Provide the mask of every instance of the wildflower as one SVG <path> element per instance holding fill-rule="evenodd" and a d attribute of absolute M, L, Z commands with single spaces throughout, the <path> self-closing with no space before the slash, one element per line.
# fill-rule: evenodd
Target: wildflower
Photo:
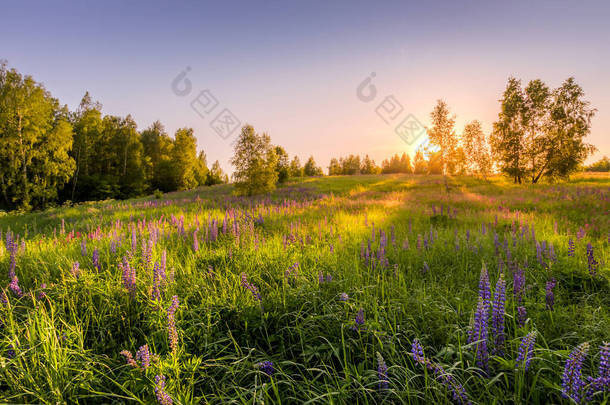
<path fill-rule="evenodd" d="M 568 255 L 569 257 L 573 257 L 575 252 L 575 246 L 574 242 L 572 238 L 569 238 L 568 243 Z"/>
<path fill-rule="evenodd" d="M 590 242 L 587 245 L 587 257 L 589 274 L 593 276 L 596 274 L 597 270 L 598 263 L 595 258 L 594 255 L 593 247 Z"/>
<path fill-rule="evenodd" d="M 149 345 L 144 345 L 140 347 L 136 353 L 136 360 L 139 360 L 143 369 L 145 370 L 150 366 L 150 362 L 151 358 L 150 353 L 148 346 Z"/>
<path fill-rule="evenodd" d="M 119 264 L 119 268 L 122 273 L 122 280 L 124 288 L 128 291 L 132 299 L 135 298 L 136 288 L 136 271 L 135 267 L 132 267 L 128 261 L 127 257 L 124 257 L 123 262 Z"/>
<path fill-rule="evenodd" d="M 553 289 L 556 285 L 556 281 L 554 278 L 546 282 L 546 305 L 547 309 L 553 311 L 554 303 L 555 302 Z"/>
<path fill-rule="evenodd" d="M 41 291 L 39 291 L 37 295 L 37 299 L 40 300 L 44 299 L 46 297 L 46 293 L 44 291 L 47 287 L 46 283 L 42 283 L 40 287 Z"/>
<path fill-rule="evenodd" d="M 582 365 L 589 349 L 589 344 L 585 342 L 576 347 L 571 353 L 567 359 L 562 377 L 562 396 L 565 398 L 570 398 L 577 403 L 580 403 L 582 391 L 585 383 L 582 377 Z"/>
<path fill-rule="evenodd" d="M 453 376 L 445 371 L 443 367 L 425 358 L 423 349 L 418 339 L 415 339 L 412 344 L 412 351 L 411 355 L 417 363 L 425 367 L 435 375 L 437 380 L 447 387 L 447 388 L 451 393 L 454 401 L 459 404 L 471 404 L 471 403 L 463 386 L 455 380 Z"/>
<path fill-rule="evenodd" d="M 92 263 L 95 268 L 99 271 L 100 271 L 101 267 L 100 262 L 99 251 L 97 248 L 93 250 L 92 257 Z"/>
<path fill-rule="evenodd" d="M 488 331 L 487 329 L 488 325 L 488 308 L 485 304 L 483 298 L 479 297 L 479 299 L 475 313 L 474 320 L 474 324 L 471 330 L 469 343 L 476 343 L 476 355 L 477 365 L 486 373 L 488 366 L 488 349 L 487 345 Z"/>
<path fill-rule="evenodd" d="M 174 354 L 176 352 L 178 343 L 178 335 L 176 326 L 175 321 L 175 313 L 178 308 L 179 303 L 178 298 L 175 294 L 172 298 L 172 303 L 167 311 L 168 325 L 168 334 L 170 345 L 171 350 Z"/>
<path fill-rule="evenodd" d="M 426 261 L 424 261 L 423 266 L 423 273 L 427 273 L 430 269 L 429 266 Z"/>
<path fill-rule="evenodd" d="M 257 303 L 262 303 L 262 298 L 257 287 L 254 285 L 248 282 L 246 273 L 241 273 L 241 283 L 242 287 L 250 291 L 255 301 L 259 302 Z M 322 280 L 323 282 L 323 277 Z"/>
<path fill-rule="evenodd" d="M 520 363 L 524 365 L 524 371 L 527 371 L 529 367 L 532 358 L 536 336 L 536 332 L 532 331 L 525 336 L 521 341 L 518 352 L 518 356 L 516 360 L 517 365 Z"/>
<path fill-rule="evenodd" d="M 164 375 L 155 375 L 155 386 L 154 390 L 157 400 L 160 405 L 172 405 L 173 402 L 171 398 L 165 391 L 165 383 L 166 379 Z"/>
<path fill-rule="evenodd" d="M 479 297 L 482 299 L 485 306 L 488 307 L 490 303 L 491 299 L 490 283 L 488 273 L 485 264 L 483 264 L 480 276 L 479 287 Z"/>
<path fill-rule="evenodd" d="M 345 302 L 346 302 L 350 299 L 349 298 L 348 294 L 344 292 L 340 294 L 340 301 Z"/>
<path fill-rule="evenodd" d="M 162 294 L 161 276 L 161 272 L 159 264 L 156 261 L 153 268 L 153 282 L 151 293 L 151 299 L 154 301 L 160 301 Z"/>
<path fill-rule="evenodd" d="M 513 294 L 515 298 L 517 298 L 518 302 L 521 303 L 525 285 L 525 278 L 523 269 L 519 268 L 513 273 Z"/>
<path fill-rule="evenodd" d="M 87 256 L 87 252 L 86 239 L 83 239 L 81 242 L 81 254 L 83 257 Z"/>
<path fill-rule="evenodd" d="M 135 368 L 138 368 L 138 365 L 136 361 L 134 360 L 131 352 L 126 350 L 122 350 L 120 353 L 121 355 L 125 357 L 125 359 L 128 365 Z"/>
<path fill-rule="evenodd" d="M 9 288 L 17 297 L 21 297 L 23 294 L 21 289 L 18 283 L 19 281 L 17 276 L 13 276 L 9 285 Z"/>
<path fill-rule="evenodd" d="M 387 373 L 388 368 L 381 354 L 377 351 L 377 363 L 378 365 L 377 372 L 379 383 L 379 390 L 387 389 L 389 386 L 388 374 Z"/>
<path fill-rule="evenodd" d="M 599 376 L 596 378 L 588 377 L 590 384 L 589 388 L 587 390 L 587 400 L 591 400 L 594 393 L 598 391 L 610 392 L 610 343 L 604 342 L 600 349 Z"/>
<path fill-rule="evenodd" d="M 502 273 L 496 285 L 494 293 L 494 299 L 492 311 L 492 331 L 494 338 L 494 351 L 501 356 L 503 353 L 503 347 L 505 338 L 504 331 L 504 322 L 505 300 L 505 289 L 506 285 Z"/>
<path fill-rule="evenodd" d="M 11 344 L 9 344 L 7 351 L 6 357 L 9 359 L 13 359 L 14 358 L 16 354 L 14 348 L 15 347 Z"/>
<path fill-rule="evenodd" d="M 525 324 L 527 317 L 526 307 L 520 306 L 517 308 L 518 316 L 518 320 L 517 318 L 518 324 L 518 326 L 522 327 Z"/>
<path fill-rule="evenodd" d="M 193 251 L 196 252 L 199 250 L 199 242 L 197 234 L 197 230 L 196 229 L 193 233 Z"/>
<path fill-rule="evenodd" d="M 364 316 L 364 312 L 363 308 L 360 308 L 355 318 L 355 323 L 359 326 L 360 326 L 364 325 L 365 321 Z"/>
<path fill-rule="evenodd" d="M 257 363 L 253 366 L 258 369 L 259 369 L 269 376 L 272 376 L 275 372 L 273 363 L 270 361 L 264 361 Z"/>

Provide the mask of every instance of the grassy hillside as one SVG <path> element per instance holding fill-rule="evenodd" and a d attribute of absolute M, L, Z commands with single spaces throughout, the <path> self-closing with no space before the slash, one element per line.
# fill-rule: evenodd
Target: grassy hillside
<path fill-rule="evenodd" d="M 312 178 L 285 185 L 271 195 L 254 198 L 234 197 L 228 185 L 135 200 L 98 202 L 37 213 L 0 216 L 3 243 L 0 249 L 0 286 L 4 287 L 0 309 L 0 402 L 65 403 L 152 402 L 197 403 L 451 403 L 555 403 L 568 400 L 562 397 L 562 374 L 570 352 L 585 341 L 590 347 L 582 369 L 585 387 L 576 391 L 563 388 L 569 396 L 590 394 L 593 403 L 605 397 L 585 376 L 597 377 L 602 341 L 610 341 L 609 222 L 610 175 L 580 176 L 565 184 L 517 186 L 502 179 L 450 178 L 448 191 L 441 177 L 388 175 Z M 519 358 L 521 339 L 535 331 L 534 350 Z M 420 342 L 426 357 L 411 353 Z M 532 359 L 526 372 L 522 358 Z"/>

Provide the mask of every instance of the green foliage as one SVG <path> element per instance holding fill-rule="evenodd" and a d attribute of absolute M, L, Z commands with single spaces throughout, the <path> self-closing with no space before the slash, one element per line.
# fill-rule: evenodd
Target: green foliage
<path fill-rule="evenodd" d="M 410 355 L 413 339 L 421 340 L 427 359 L 443 367 L 447 377 L 462 384 L 472 403 L 527 404 L 570 403 L 561 397 L 561 375 L 570 351 L 581 342 L 589 342 L 592 349 L 583 366 L 583 376 L 596 376 L 599 365 L 598 345 L 610 339 L 610 292 L 604 192 L 608 190 L 608 176 L 579 176 L 578 181 L 535 187 L 509 184 L 504 178 L 451 177 L 452 197 L 439 190 L 441 176 L 365 175 L 309 179 L 297 187 L 286 185 L 265 196 L 248 198 L 232 196 L 232 185 L 186 191 L 163 196 L 163 204 L 141 199 L 98 202 L 25 214 L 11 214 L 0 217 L 3 240 L 9 227 L 26 245 L 16 256 L 16 270 L 24 296 L 19 298 L 5 287 L 6 304 L 0 302 L 0 403 L 155 403 L 155 375 L 166 375 L 166 391 L 175 403 L 358 403 L 451 404 L 452 394 L 430 370 L 416 363 Z M 474 348 L 466 342 L 477 299 L 481 262 L 485 263 L 493 287 L 502 273 L 507 281 L 504 354 L 492 354 L 487 378 L 476 366 Z M 160 301 L 151 300 L 152 268 L 146 267 L 141 247 L 154 237 L 151 262 L 160 262 L 165 251 L 167 274 Z M 520 340 L 532 330 L 538 334 L 529 371 L 525 372 L 517 362 Z M 119 351 L 128 350 L 133 354 L 144 344 L 156 355 L 147 369 L 129 367 Z M 381 231 L 385 234 L 387 265 L 366 263 L 360 252 L 370 239 L 373 252 L 381 247 Z M 169 345 L 167 311 L 175 294 L 181 300 L 175 316 L 179 344 L 174 352 Z M 136 290 L 133 299 L 122 284 L 119 264 L 125 258 L 137 269 Z M 521 302 L 513 294 L 512 265 L 523 267 L 526 285 Z M 537 243 L 553 244 L 557 260 L 541 266 L 537 259 Z M 6 287 L 10 257 L 3 245 L 0 249 L 0 286 Z M 554 311 L 545 308 L 545 283 L 552 277 L 556 279 Z M 590 242 L 600 265 L 596 277 L 588 273 L 586 251 Z M 387 365 L 388 389 L 379 389 L 378 353 Z M 262 296 L 262 306 L 241 283 L 242 271 Z M 270 378 L 254 364 L 271 360 L 276 371 Z M 527 309 L 527 322 L 519 327 L 517 308 L 521 304 Z M 218 228 L 217 240 L 204 237 L 213 222 Z M 364 326 L 355 329 L 355 315 L 363 308 Z M 608 402 L 608 393 L 597 393 L 591 403 Z M 93 267 L 92 251 L 100 252 L 100 268 Z M 575 255 L 568 256 L 567 240 L 575 240 Z M 586 234 L 578 240 L 573 233 L 586 223 Z M 70 273 L 74 261 L 80 262 L 80 276 Z M 191 244 L 197 231 L 200 243 L 198 251 Z M 536 239 L 519 227 L 534 227 Z M 101 238 L 86 236 L 99 226 Z M 131 249 L 131 234 L 135 230 L 137 249 Z M 427 239 L 427 245 L 417 248 L 418 237 Z M 229 221 L 226 234 L 221 231 L 224 217 Z M 319 272 L 333 277 L 320 283 Z M 81 254 L 81 241 L 85 240 L 88 253 Z M 508 262 L 504 243 L 512 253 Z M 237 220 L 239 236 L 232 229 Z"/>
<path fill-rule="evenodd" d="M 317 166 L 317 165 L 313 157 L 314 156 L 310 156 L 308 160 L 306 162 L 303 168 L 303 172 L 305 176 L 312 177 L 323 176 L 324 174 L 321 167 Z"/>
<path fill-rule="evenodd" d="M 253 127 L 249 125 L 245 125 L 242 129 L 239 137 L 236 143 L 234 154 L 230 162 L 235 168 L 233 175 L 236 193 L 250 196 L 256 194 L 267 193 L 275 189 L 275 185 L 278 178 L 278 174 L 276 170 L 278 162 L 278 158 L 274 147 L 272 147 L 270 137 L 266 134 L 256 134 Z"/>
<path fill-rule="evenodd" d="M 396 173 L 412 173 L 412 169 L 409 154 L 403 153 L 401 157 L 397 154 L 388 160 L 384 160 L 382 163 L 381 173 L 385 174 Z"/>
<path fill-rule="evenodd" d="M 24 77 L 15 70 L 7 68 L 6 64 L 0 62 L 0 163 L 0 206 L 5 208 L 26 210 L 43 207 L 55 200 L 58 191 L 68 180 L 74 169 L 75 162 L 69 155 L 72 145 L 72 126 L 69 121 L 66 109 L 59 106 L 59 102 L 29 76 Z"/>
<path fill-rule="evenodd" d="M 610 159 L 605 156 L 597 162 L 585 168 L 585 171 L 592 172 L 610 172 Z"/>
<path fill-rule="evenodd" d="M 521 81 L 511 77 L 501 100 L 501 110 L 491 138 L 491 142 L 493 154 L 502 171 L 514 179 L 515 183 L 521 183 L 525 178 L 536 184 L 543 176 L 550 179 L 564 178 L 577 171 L 589 154 L 596 149 L 583 141 L 589 133 L 595 109 L 590 108 L 588 101 L 584 100 L 584 90 L 570 77 L 558 88 L 552 91 L 539 79 L 531 81 L 525 89 L 521 89 Z"/>

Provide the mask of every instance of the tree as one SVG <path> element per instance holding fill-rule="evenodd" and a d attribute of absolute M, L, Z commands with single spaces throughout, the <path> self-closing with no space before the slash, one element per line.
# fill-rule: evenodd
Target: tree
<path fill-rule="evenodd" d="M 524 135 L 523 139 L 524 145 L 524 155 L 527 175 L 534 184 L 538 170 L 544 163 L 544 156 L 548 141 L 549 111 L 549 106 L 551 93 L 549 89 L 540 79 L 530 81 L 524 92 L 523 118 L 522 116 Z"/>
<path fill-rule="evenodd" d="M 342 167 L 342 174 L 349 175 L 353 175 L 360 174 L 360 157 L 356 155 L 351 154 L 347 158 L 343 158 L 339 161 Z"/>
<path fill-rule="evenodd" d="M 270 137 L 266 134 L 259 135 L 255 133 L 254 128 L 249 125 L 245 125 L 242 129 L 236 144 L 234 154 L 231 159 L 231 163 L 235 168 L 233 175 L 237 194 L 246 195 L 251 195 L 273 191 L 278 177 L 276 170 L 277 164 L 277 156 L 273 147 L 272 148 Z"/>
<path fill-rule="evenodd" d="M 480 122 L 475 120 L 465 126 L 462 136 L 463 146 L 462 150 L 464 155 L 465 168 L 468 173 L 475 173 L 484 176 L 484 177 L 488 175 L 491 169 L 491 160 L 485 137 Z"/>
<path fill-rule="evenodd" d="M 595 149 L 592 145 L 585 143 L 584 139 L 590 132 L 591 122 L 596 110 L 591 108 L 589 102 L 584 100 L 584 90 L 570 77 L 560 87 L 550 92 L 544 83 L 539 80 L 531 81 L 523 92 L 519 80 L 511 77 L 501 100 L 501 110 L 498 121 L 494 123 L 494 129 L 491 139 L 492 151 L 502 171 L 513 178 L 515 183 L 521 183 L 524 177 L 530 179 L 532 183 L 536 183 L 544 176 L 549 178 L 566 177 L 575 172 Z"/>
<path fill-rule="evenodd" d="M 436 105 L 430 115 L 432 123 L 432 128 L 428 129 L 428 136 L 431 144 L 440 147 L 439 154 L 441 174 L 445 174 L 449 172 L 454 168 L 455 162 L 455 154 L 458 141 L 454 129 L 455 117 L 450 117 L 450 113 L 447 104 L 442 100 L 438 100 Z"/>
<path fill-rule="evenodd" d="M 74 169 L 74 160 L 68 155 L 72 145 L 72 127 L 68 120 L 67 108 L 59 108 L 59 102 L 29 76 L 24 77 L 14 69 L 9 70 L 4 62 L 0 62 L 0 163 L 0 187 L 6 207 L 27 210 L 33 207 L 43 207 L 57 196 L 57 192 L 68 180 Z"/>
<path fill-rule="evenodd" d="M 197 165 L 198 167 L 196 140 L 194 136 L 192 128 L 181 128 L 176 131 L 172 153 L 173 170 L 175 182 L 177 190 L 184 190 L 193 188 L 198 185 L 197 176 Z"/>
<path fill-rule="evenodd" d="M 175 190 L 174 185 L 174 180 L 171 172 L 172 160 L 173 141 L 166 131 L 161 122 L 157 121 L 141 133 L 141 141 L 143 145 L 144 154 L 148 157 L 150 163 L 147 167 L 147 179 L 149 183 L 150 191 L 157 189 L 166 192 Z"/>
<path fill-rule="evenodd" d="M 524 96 L 521 86 L 521 82 L 511 76 L 501 99 L 501 110 L 498 117 L 498 121 L 493 124 L 494 128 L 490 141 L 495 159 L 498 164 L 501 171 L 513 178 L 515 183 L 521 183 L 526 171 L 525 165 L 526 161 L 523 124 Z"/>
<path fill-rule="evenodd" d="M 195 170 L 195 177 L 198 185 L 200 186 L 206 184 L 207 176 L 209 170 L 207 166 L 207 157 L 204 151 L 200 151 L 197 157 L 197 162 Z"/>
<path fill-rule="evenodd" d="M 370 158 L 367 153 L 362 161 L 360 172 L 363 174 L 376 174 L 380 172 L 381 170 L 377 165 L 376 167 L 375 161 L 371 159 Z"/>
<path fill-rule="evenodd" d="M 328 174 L 331 175 L 339 175 L 343 174 L 342 168 L 340 163 L 339 162 L 336 158 L 332 158 L 330 161 L 328 169 Z"/>
<path fill-rule="evenodd" d="M 309 177 L 318 176 L 323 176 L 323 172 L 321 168 L 317 165 L 313 157 L 314 156 L 310 156 L 304 166 L 304 175 Z"/>
<path fill-rule="evenodd" d="M 284 183 L 289 178 L 290 174 L 289 156 L 283 147 L 279 146 L 275 146 L 275 151 L 277 158 L 276 172 L 278 177 L 278 183 Z"/>
<path fill-rule="evenodd" d="M 290 164 L 290 170 L 289 168 L 290 177 L 302 177 L 303 175 L 303 169 L 299 160 L 298 156 L 294 156 Z"/>
<path fill-rule="evenodd" d="M 585 143 L 584 139 L 590 132 L 592 119 L 595 114 L 596 110 L 589 107 L 590 103 L 583 99 L 584 91 L 575 81 L 573 77 L 569 77 L 558 89 L 553 90 L 552 100 L 550 106 L 550 121 L 547 136 L 543 145 L 543 162 L 532 178 L 532 183 L 537 183 L 542 176 L 553 178 L 564 178 L 577 171 L 588 156 L 596 150 L 593 145 Z"/>
<path fill-rule="evenodd" d="M 413 169 L 414 174 L 423 174 L 427 173 L 427 163 L 424 157 L 423 153 L 419 148 L 414 155 L 413 164 L 414 168 Z"/>
<path fill-rule="evenodd" d="M 590 172 L 610 172 L 610 159 L 606 156 L 604 156 L 604 157 L 597 162 L 596 162 L 585 168 L 585 171 Z"/>
<path fill-rule="evenodd" d="M 228 182 L 226 181 L 227 175 L 223 171 L 218 160 L 216 160 L 208 172 L 206 178 L 205 185 L 210 186 L 218 184 L 222 184 Z"/>

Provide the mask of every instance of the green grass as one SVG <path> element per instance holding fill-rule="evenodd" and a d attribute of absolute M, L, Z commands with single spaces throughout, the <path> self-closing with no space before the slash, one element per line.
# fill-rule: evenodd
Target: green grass
<path fill-rule="evenodd" d="M 97 202 L 36 213 L 0 217 L 3 240 L 9 229 L 26 243 L 17 253 L 15 271 L 25 296 L 18 298 L 7 288 L 8 303 L 0 306 L 0 403 L 154 403 L 155 375 L 166 375 L 166 391 L 176 403 L 451 403 L 451 392 L 410 356 L 412 341 L 419 338 L 428 359 L 443 366 L 465 389 L 472 403 L 569 403 L 561 397 L 561 377 L 567 356 L 576 345 L 587 341 L 592 346 L 583 368 L 584 375 L 597 376 L 600 344 L 610 340 L 610 293 L 608 260 L 610 176 L 581 176 L 568 183 L 517 186 L 502 179 L 450 178 L 448 193 L 440 176 L 385 175 L 305 179 L 284 185 L 271 195 L 253 198 L 233 197 L 230 184 L 137 200 Z M 504 242 L 510 249 L 511 261 L 525 269 L 526 288 L 523 301 L 528 317 L 524 326 L 517 325 L 517 301 L 513 296 L 513 266 L 503 267 L 507 283 L 505 355 L 490 356 L 488 376 L 482 376 L 475 360 L 475 345 L 467 345 L 468 332 L 476 305 L 481 267 L 487 267 L 493 289 L 499 277 L 499 267 L 508 262 Z M 520 340 L 530 331 L 538 331 L 534 356 L 528 373 L 515 365 Z M 151 300 L 152 263 L 160 262 L 163 250 L 167 253 L 167 277 L 160 302 Z M 378 250 L 381 230 L 387 235 L 387 266 L 366 264 L 360 253 L 375 233 L 371 248 Z M 128 366 L 120 350 L 135 352 L 145 343 L 158 357 L 146 371 Z M 123 286 L 119 264 L 125 255 L 138 274 L 134 300 Z M 166 314 L 174 294 L 181 301 L 175 316 L 178 338 L 177 350 L 171 351 Z M 557 260 L 541 266 L 536 257 L 536 241 L 553 245 Z M 0 286 L 9 285 L 10 253 L 3 244 L 0 248 Z M 389 389 L 379 390 L 376 353 L 382 354 L 388 367 Z M 553 277 L 558 281 L 553 312 L 545 307 L 545 283 Z M 141 245 L 156 236 L 150 266 L 143 263 Z M 590 242 L 599 265 L 595 276 L 589 275 L 586 251 Z M 242 272 L 260 290 L 261 303 L 241 283 Z M 269 359 L 276 371 L 271 378 L 254 365 Z M 218 240 L 205 240 L 212 219 L 218 220 Z M 361 307 L 364 312 L 365 324 L 356 329 L 355 317 Z M 100 253 L 100 270 L 91 264 L 94 248 Z M 299 274 L 287 278 L 284 273 L 296 262 Z M 576 242 L 575 256 L 568 256 L 568 238 Z M 193 250 L 193 232 L 198 227 L 199 251 Z M 226 234 L 221 231 L 224 216 L 232 218 Z M 71 274 L 72 264 L 80 262 L 80 278 Z M 136 229 L 137 249 L 131 252 L 132 229 Z M 319 283 L 319 274 L 331 275 L 333 280 Z M 593 396 L 593 402 L 608 401 L 601 393 Z M 234 216 L 239 226 L 239 238 L 232 230 Z M 81 255 L 81 240 L 86 239 L 87 255 Z M 576 236 L 580 228 L 586 229 L 582 239 Z M 348 294 L 348 301 L 339 300 L 342 293 Z"/>

